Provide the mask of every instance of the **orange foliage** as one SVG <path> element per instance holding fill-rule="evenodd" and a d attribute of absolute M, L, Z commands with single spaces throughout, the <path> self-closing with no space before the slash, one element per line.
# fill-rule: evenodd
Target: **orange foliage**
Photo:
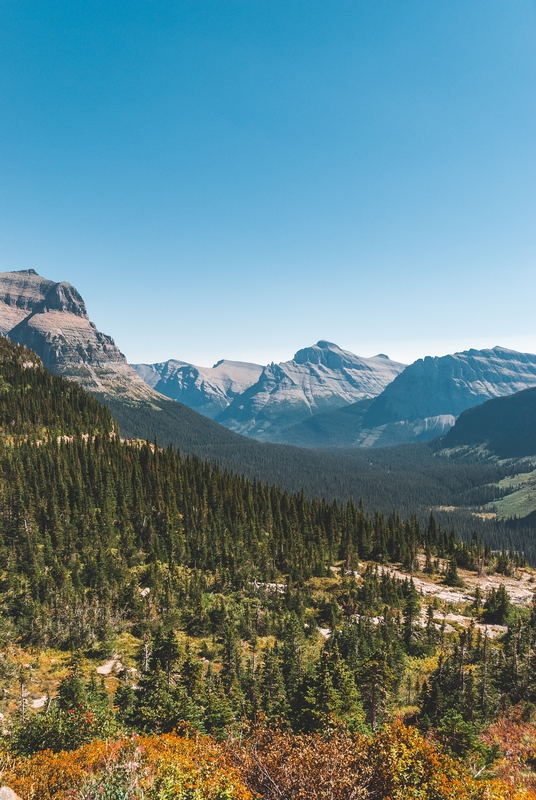
<path fill-rule="evenodd" d="M 414 729 L 396 723 L 387 727 L 370 739 L 362 736 L 351 736 L 342 729 L 326 735 L 294 736 L 286 732 L 259 730 L 244 746 L 230 745 L 235 761 L 250 787 L 266 800 L 362 800 L 535 800 L 535 795 L 498 780 L 475 780 L 462 763 L 441 753 Z"/>
<path fill-rule="evenodd" d="M 26 800 L 92 800 L 96 798 L 118 797 L 134 800 L 253 800 L 253 792 L 265 800 L 536 800 L 536 793 L 519 787 L 519 780 L 479 780 L 471 776 L 464 764 L 443 754 L 413 729 L 396 722 L 369 738 L 337 728 L 326 734 L 294 735 L 287 731 L 257 729 L 242 742 L 230 741 L 224 747 L 206 736 L 189 737 L 172 734 L 150 737 L 131 737 L 109 742 L 96 741 L 71 752 L 55 753 L 45 751 L 26 758 L 15 758 L 5 763 L 1 780 Z M 510 730 L 514 723 L 501 720 L 489 729 L 488 737 L 498 736 L 502 728 Z M 521 762 L 524 746 L 519 719 L 519 732 L 510 736 L 511 741 L 517 741 Z"/>
<path fill-rule="evenodd" d="M 534 770 L 536 758 L 536 724 L 523 720 L 521 709 L 517 707 L 502 715 L 492 724 L 488 728 L 481 738 L 487 746 L 496 745 L 502 755 L 494 765 L 495 773 L 505 781 L 514 785 L 519 783 L 536 792 L 536 774 Z"/>
<path fill-rule="evenodd" d="M 153 798 L 172 797 L 178 800 L 182 797 L 201 798 L 205 800 L 252 800 L 252 795 L 245 787 L 237 771 L 229 765 L 222 748 L 209 737 L 201 736 L 191 739 L 173 733 L 154 737 L 132 737 L 109 742 L 95 741 L 74 751 L 55 753 L 44 751 L 27 758 L 12 759 L 3 772 L 2 780 L 25 800 L 62 800 L 93 796 L 88 789 L 92 784 L 97 795 L 101 793 L 99 785 L 120 775 L 126 789 L 125 796 Z"/>
<path fill-rule="evenodd" d="M 228 745 L 240 770 L 249 786 L 265 800 L 359 800 L 370 797 L 367 788 L 372 773 L 360 753 L 366 742 L 365 737 L 352 737 L 343 729 L 337 729 L 324 736 L 320 734 L 299 735 L 263 728 L 255 731 L 243 746 L 232 742 Z"/>

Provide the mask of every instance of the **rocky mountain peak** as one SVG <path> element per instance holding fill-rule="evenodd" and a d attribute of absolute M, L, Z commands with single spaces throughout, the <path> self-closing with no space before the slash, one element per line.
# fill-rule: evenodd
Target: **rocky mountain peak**
<path fill-rule="evenodd" d="M 84 301 L 76 289 L 70 284 L 66 282 L 61 282 L 53 285 L 47 293 L 42 303 L 37 309 L 38 313 L 43 313 L 51 311 L 56 311 L 68 313 L 85 319 L 89 319 Z"/>
<path fill-rule="evenodd" d="M 0 334 L 4 335 L 30 314 L 34 312 L 42 303 L 51 287 L 55 285 L 53 281 L 41 277 L 33 270 L 20 270 L 22 271 L 0 273 Z"/>
<path fill-rule="evenodd" d="M 326 410 L 342 407 L 364 399 L 375 397 L 404 369 L 404 365 L 379 357 L 363 358 L 341 348 L 337 345 L 326 340 L 319 340 L 315 345 L 299 350 L 291 361 L 266 366 L 257 382 L 234 400 L 216 419 L 234 431 L 266 441 L 285 441 L 285 430 L 294 424 Z"/>
<path fill-rule="evenodd" d="M 356 440 L 357 444 L 380 446 L 391 445 L 409 441 L 428 440 L 447 431 L 462 412 L 491 398 L 509 395 L 536 385 L 536 354 L 522 353 L 498 346 L 481 350 L 472 349 L 439 357 L 428 356 L 416 361 L 401 374 L 373 401 L 362 420 L 362 430 Z"/>
<path fill-rule="evenodd" d="M 316 344 L 309 347 L 303 348 L 297 351 L 294 356 L 293 361 L 299 364 L 313 363 L 317 364 L 326 363 L 333 354 L 336 357 L 345 352 L 335 344 L 324 340 L 319 340 Z"/>
<path fill-rule="evenodd" d="M 84 301 L 78 291 L 69 282 L 55 282 L 39 276 L 34 269 L 0 273 L 0 334 L 35 351 L 45 366 L 54 372 L 82 384 L 86 389 L 106 396 L 127 395 L 144 399 L 150 395 L 158 396 L 138 376 L 128 365 L 125 358 L 116 346 L 112 338 L 100 332 L 89 319 Z"/>
<path fill-rule="evenodd" d="M 315 345 L 301 349 L 296 352 L 293 359 L 294 363 L 301 365 L 321 365 L 329 369 L 360 368 L 364 367 L 367 360 L 341 348 L 337 344 L 324 340 L 319 340 Z"/>
<path fill-rule="evenodd" d="M 132 364 L 138 375 L 152 387 L 169 398 L 180 402 L 212 419 L 219 415 L 236 397 L 245 391 L 258 380 L 263 370 L 262 366 L 248 362 L 242 362 L 220 359 L 211 368 L 199 366 L 176 360 L 152 364 Z"/>

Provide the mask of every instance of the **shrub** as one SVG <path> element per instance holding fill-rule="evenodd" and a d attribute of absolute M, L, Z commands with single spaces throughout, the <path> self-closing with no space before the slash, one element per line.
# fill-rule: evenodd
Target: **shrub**
<path fill-rule="evenodd" d="M 45 750 L 28 758 L 14 756 L 4 771 L 2 780 L 25 800 L 122 800 L 135 800 L 142 797 L 146 800 L 247 800 L 253 800 L 236 770 L 229 763 L 224 751 L 208 736 L 199 736 L 193 739 L 173 734 L 159 736 L 122 738 L 111 742 L 95 741 L 74 751 L 54 753 Z"/>
<path fill-rule="evenodd" d="M 465 800 L 534 800 L 536 795 L 498 780 L 475 780 L 461 761 L 445 755 L 415 729 L 396 723 L 385 727 L 371 738 L 360 735 L 351 735 L 342 728 L 325 735 L 315 734 L 297 736 L 281 731 L 258 730 L 242 745 L 231 745 L 235 760 L 248 785 L 265 800 L 285 800 L 298 797 L 304 800 Z"/>

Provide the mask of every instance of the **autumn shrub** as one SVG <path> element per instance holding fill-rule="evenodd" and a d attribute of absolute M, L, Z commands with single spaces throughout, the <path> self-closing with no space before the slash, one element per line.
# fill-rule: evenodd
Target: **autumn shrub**
<path fill-rule="evenodd" d="M 397 722 L 384 728 L 371 738 L 350 734 L 343 729 L 337 729 L 324 736 L 317 734 L 295 736 L 285 731 L 256 730 L 247 741 L 228 745 L 248 786 L 265 800 L 386 800 L 534 800 L 536 795 L 501 780 L 479 780 L 474 778 L 462 762 L 443 753 L 417 731 Z"/>
<path fill-rule="evenodd" d="M 472 775 L 462 761 L 448 756 L 414 729 L 397 722 L 387 726 L 370 738 L 335 727 L 327 733 L 299 734 L 264 727 L 253 730 L 245 737 L 220 745 L 208 736 L 168 734 L 151 737 L 128 737 L 106 742 L 96 741 L 69 752 L 43 751 L 28 757 L 6 756 L 1 780 L 26 800 L 252 800 L 255 796 L 267 800 L 536 800 L 536 795 L 514 776 L 505 781 L 498 778 L 483 780 Z M 489 737 L 505 736 L 497 730 L 489 730 Z"/>
<path fill-rule="evenodd" d="M 301 800 L 358 800 L 369 797 L 367 789 L 370 779 L 370 769 L 362 755 L 366 747 L 366 738 L 358 734 L 352 736 L 343 728 L 337 728 L 326 734 L 294 734 L 262 727 L 257 729 L 242 743 L 230 742 L 228 746 L 238 767 L 250 788 L 265 800 L 289 800 L 293 798 Z"/>
<path fill-rule="evenodd" d="M 501 714 L 484 732 L 481 737 L 485 745 L 489 747 L 495 747 L 498 751 L 499 755 L 493 766 L 495 774 L 503 780 L 513 785 L 521 784 L 536 793 L 536 724 L 530 719 L 525 718 L 522 707 L 517 706 Z"/>
<path fill-rule="evenodd" d="M 366 757 L 372 772 L 369 788 L 370 798 L 388 798 L 392 800 L 528 800 L 534 798 L 533 794 L 515 786 L 498 780 L 478 780 L 472 776 L 463 762 L 441 752 L 433 743 L 428 741 L 415 729 L 397 722 L 386 727 L 368 742 Z"/>
<path fill-rule="evenodd" d="M 231 766 L 223 749 L 207 736 L 190 737 L 173 734 L 152 737 L 131 737 L 109 742 L 95 741 L 74 751 L 54 753 L 50 751 L 42 751 L 30 757 L 12 757 L 5 769 L 1 780 L 26 800 L 134 800 L 138 798 L 148 800 L 245 800 L 252 800 L 252 795 L 246 788 L 237 770 Z"/>

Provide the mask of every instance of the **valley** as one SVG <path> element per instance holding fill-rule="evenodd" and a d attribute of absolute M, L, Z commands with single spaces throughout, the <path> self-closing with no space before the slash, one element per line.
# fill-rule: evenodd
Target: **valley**
<path fill-rule="evenodd" d="M 175 0 L 10 2 L 0 3 L 1 80 L 0 455 L 0 800 L 536 800 L 536 386 L 534 172 L 536 5 L 528 0 L 464 2 Z"/>
<path fill-rule="evenodd" d="M 501 349 L 457 361 L 493 361 L 495 367 L 477 406 L 461 412 L 445 438 L 386 447 L 337 447 L 316 450 L 258 441 L 232 432 L 216 421 L 249 391 L 254 405 L 261 376 L 240 394 L 235 366 L 222 361 L 209 376 L 177 362 L 165 365 L 176 384 L 191 377 L 206 402 L 227 404 L 213 419 L 156 392 L 157 373 L 144 382 L 109 338 L 96 331 L 76 290 L 27 273 L 4 280 L 7 336 L 0 338 L 0 675 L 5 776 L 19 793 L 45 800 L 58 763 L 62 765 L 61 799 L 98 779 L 128 796 L 133 790 L 123 766 L 135 741 L 150 793 L 168 779 L 175 795 L 193 780 L 204 798 L 250 800 L 253 791 L 275 800 L 270 781 L 290 780 L 291 796 L 306 786 L 312 767 L 298 759 L 296 777 L 281 776 L 281 752 L 315 754 L 328 747 L 336 792 L 347 780 L 367 799 L 388 797 L 385 780 L 403 786 L 403 798 L 418 790 L 428 800 L 527 799 L 536 788 L 536 772 L 517 754 L 512 780 L 511 736 L 536 737 L 534 670 L 536 544 L 530 516 L 535 466 L 526 446 L 505 457 L 504 441 L 528 443 L 534 388 L 484 401 L 487 394 L 530 381 L 532 361 Z M 318 364 L 310 395 L 320 409 L 320 386 L 329 403 L 335 402 L 332 378 L 323 385 L 319 375 L 348 359 L 345 407 L 304 418 L 293 427 L 345 412 L 350 425 L 388 412 L 386 394 L 410 369 L 402 370 L 381 389 L 370 364 L 360 367 L 375 384 L 376 395 L 359 399 L 357 414 L 347 390 L 364 392 L 355 358 L 324 341 L 297 358 L 301 377 Z M 435 764 L 429 788 L 405 773 L 398 754 L 387 771 L 375 761 L 375 748 L 409 749 L 420 777 L 426 758 Z M 117 762 L 102 760 L 101 740 L 117 754 Z M 500 514 L 500 509 L 524 508 L 526 520 Z M 241 377 L 252 381 L 260 367 L 251 365 Z M 266 410 L 267 430 L 279 424 Z M 35 773 L 45 782 L 35 794 Z M 316 430 L 336 430 L 330 420 Z"/>

